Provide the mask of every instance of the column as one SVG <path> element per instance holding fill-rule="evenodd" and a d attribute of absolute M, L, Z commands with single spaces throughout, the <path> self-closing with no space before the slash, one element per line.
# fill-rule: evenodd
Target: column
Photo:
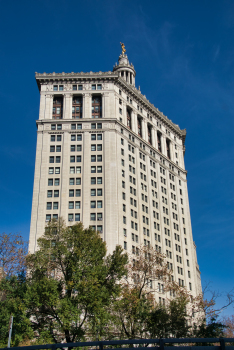
<path fill-rule="evenodd" d="M 142 122 L 142 137 L 144 141 L 148 142 L 148 133 L 147 126 L 147 122 L 143 117 Z"/>
<path fill-rule="evenodd" d="M 153 126 L 151 129 L 152 142 L 152 146 L 157 149 L 157 132 L 155 128 Z"/>
<path fill-rule="evenodd" d="M 137 125 L 137 114 L 136 112 L 132 110 L 131 117 L 132 127 L 132 131 L 136 133 L 137 134 L 138 134 Z"/>
<path fill-rule="evenodd" d="M 63 101 L 63 119 L 72 119 L 72 101 L 73 95 L 71 94 L 64 94 Z"/>
<path fill-rule="evenodd" d="M 84 93 L 83 96 L 83 118 L 90 118 L 92 117 L 91 108 L 92 107 L 91 104 L 91 96 L 93 96 L 89 93 Z"/>

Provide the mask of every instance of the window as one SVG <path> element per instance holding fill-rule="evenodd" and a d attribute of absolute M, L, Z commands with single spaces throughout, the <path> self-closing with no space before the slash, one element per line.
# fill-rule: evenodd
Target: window
<path fill-rule="evenodd" d="M 92 100 L 92 118 L 102 118 L 102 100 L 101 96 L 97 96 L 93 95 Z M 96 85 L 95 86 L 96 88 Z"/>
<path fill-rule="evenodd" d="M 56 156 L 56 163 L 60 163 L 61 161 L 61 157 L 60 156 Z"/>
<path fill-rule="evenodd" d="M 96 166 L 91 166 L 91 173 L 96 173 Z"/>
<path fill-rule="evenodd" d="M 102 201 L 98 200 L 100 201 L 97 201 L 97 208 L 102 208 Z"/>
<path fill-rule="evenodd" d="M 91 196 L 96 196 L 96 189 L 91 189 Z"/>
<path fill-rule="evenodd" d="M 53 179 L 48 179 L 48 186 L 53 186 Z"/>
<path fill-rule="evenodd" d="M 81 156 L 77 156 L 77 162 L 81 162 Z"/>
<path fill-rule="evenodd" d="M 75 156 L 70 156 L 70 162 L 75 162 Z"/>
<path fill-rule="evenodd" d="M 102 173 L 102 166 L 97 166 L 97 173 Z"/>
<path fill-rule="evenodd" d="M 76 185 L 81 185 L 81 178 L 76 178 Z"/>
<path fill-rule="evenodd" d="M 95 177 L 91 177 L 91 184 L 96 184 L 96 178 Z"/>
<path fill-rule="evenodd" d="M 91 201 L 90 204 L 91 209 L 92 208 L 96 208 L 96 201 Z"/>
<path fill-rule="evenodd" d="M 97 196 L 102 196 L 102 189 L 97 189 Z"/>
<path fill-rule="evenodd" d="M 72 118 L 74 119 L 78 119 L 82 118 L 82 97 L 80 96 L 73 96 L 72 107 Z"/>
<path fill-rule="evenodd" d="M 53 91 L 58 91 L 58 85 L 54 85 L 53 87 Z"/>
<path fill-rule="evenodd" d="M 54 197 L 59 197 L 59 190 L 54 190 Z"/>
<path fill-rule="evenodd" d="M 52 202 L 47 202 L 47 208 L 45 209 L 50 210 L 52 209 Z"/>
<path fill-rule="evenodd" d="M 95 145 L 91 145 L 91 151 L 96 151 L 96 145 L 94 144 Z"/>
<path fill-rule="evenodd" d="M 76 201 L 75 204 L 75 209 L 80 209 L 80 201 Z"/>
<path fill-rule="evenodd" d="M 51 219 L 51 214 L 46 214 L 46 221 L 50 221 Z"/>
<path fill-rule="evenodd" d="M 96 213 L 91 213 L 90 216 L 90 220 L 92 221 L 96 221 Z"/>
<path fill-rule="evenodd" d="M 91 162 L 96 162 L 96 155 L 91 155 Z"/>
<path fill-rule="evenodd" d="M 75 179 L 74 178 L 70 178 L 69 183 L 69 185 L 74 185 L 75 183 Z"/>
<path fill-rule="evenodd" d="M 97 155 L 97 162 L 101 162 L 102 160 L 102 155 Z"/>
<path fill-rule="evenodd" d="M 54 202 L 53 205 L 53 209 L 56 210 L 58 209 L 58 202 Z"/>
<path fill-rule="evenodd" d="M 73 190 L 69 190 L 69 197 L 74 197 L 74 190 L 72 189 Z"/>
<path fill-rule="evenodd" d="M 102 144 L 98 144 L 97 147 L 97 151 L 102 151 Z"/>
<path fill-rule="evenodd" d="M 75 221 L 80 221 L 80 213 L 76 213 L 75 216 Z"/>
<path fill-rule="evenodd" d="M 77 150 L 78 152 L 82 151 L 82 145 L 77 145 Z"/>
<path fill-rule="evenodd" d="M 80 189 L 76 189 L 76 197 L 80 197 L 81 195 L 81 190 Z"/>
<path fill-rule="evenodd" d="M 63 113 L 63 99 L 62 97 L 54 96 L 53 101 L 53 108 L 52 119 L 62 119 Z"/>
<path fill-rule="evenodd" d="M 49 198 L 53 197 L 52 196 L 53 191 L 52 190 L 48 190 L 47 193 L 47 197 Z"/>
<path fill-rule="evenodd" d="M 60 174 L 60 167 L 55 167 L 55 174 Z"/>
<path fill-rule="evenodd" d="M 127 125 L 129 129 L 132 129 L 131 120 L 131 111 L 128 107 L 127 110 Z"/>
<path fill-rule="evenodd" d="M 128 242 L 124 241 L 124 249 L 127 250 L 127 243 Z"/>
<path fill-rule="evenodd" d="M 61 152 L 61 145 L 57 145 L 56 148 L 56 152 Z"/>
<path fill-rule="evenodd" d="M 102 177 L 98 177 L 97 180 L 97 184 L 102 184 Z"/>
<path fill-rule="evenodd" d="M 50 156 L 49 159 L 49 163 L 54 163 L 54 156 Z"/>
<path fill-rule="evenodd" d="M 72 214 L 68 214 L 68 221 L 73 221 L 73 219 L 74 215 Z"/>
<path fill-rule="evenodd" d="M 82 134 L 78 134 L 77 137 L 77 141 L 82 141 Z"/>

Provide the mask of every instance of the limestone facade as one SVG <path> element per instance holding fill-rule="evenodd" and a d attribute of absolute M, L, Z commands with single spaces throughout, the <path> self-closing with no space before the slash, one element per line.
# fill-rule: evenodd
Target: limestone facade
<path fill-rule="evenodd" d="M 130 253 L 136 254 L 140 245 L 151 245 L 165 254 L 169 268 L 173 270 L 174 279 L 191 290 L 194 296 L 201 292 L 200 270 L 197 263 L 196 248 L 192 234 L 186 175 L 184 160 L 186 130 L 181 129 L 165 116 L 147 100 L 135 86 L 135 70 L 128 60 L 127 55 L 122 54 L 112 72 L 66 73 L 36 74 L 36 79 L 40 93 L 40 109 L 37 124 L 37 144 L 30 234 L 29 251 L 34 252 L 37 248 L 37 239 L 43 235 L 46 224 L 52 218 L 63 217 L 69 226 L 81 220 L 85 227 L 92 226 L 99 231 L 110 253 L 118 243 Z"/>

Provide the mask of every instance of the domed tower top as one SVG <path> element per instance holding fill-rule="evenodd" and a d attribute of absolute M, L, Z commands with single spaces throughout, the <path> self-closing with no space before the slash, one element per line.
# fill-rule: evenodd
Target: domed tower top
<path fill-rule="evenodd" d="M 118 72 L 119 76 L 129 84 L 133 86 L 135 86 L 135 77 L 136 73 L 133 65 L 129 63 L 128 56 L 124 53 L 126 52 L 125 45 L 122 43 L 120 43 L 122 48 L 122 53 L 119 57 L 118 61 L 118 65 L 116 64 L 113 69 L 113 72 Z"/>

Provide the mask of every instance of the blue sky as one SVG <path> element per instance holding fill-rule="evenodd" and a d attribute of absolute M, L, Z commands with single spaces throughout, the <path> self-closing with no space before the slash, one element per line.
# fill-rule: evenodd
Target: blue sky
<path fill-rule="evenodd" d="M 129 60 L 133 63 L 136 70 L 136 86 L 140 85 L 142 93 L 161 111 L 182 128 L 187 128 L 185 163 L 188 174 L 188 184 L 193 232 L 203 284 L 211 280 L 213 290 L 222 292 L 229 291 L 234 287 L 234 189 L 233 185 L 234 171 L 233 113 L 234 109 L 234 2 L 213 0 L 200 1 L 168 0 L 117 0 L 108 1 L 96 0 L 76 1 L 68 0 L 6 1 L 0 0 L 0 99 L 1 105 L 0 152 L 0 232 L 20 232 L 27 240 L 29 235 L 36 143 L 36 126 L 35 121 L 38 117 L 39 103 L 39 93 L 34 76 L 35 72 L 107 71 L 112 69 L 121 52 L 120 41 L 125 43 Z M 234 313 L 232 307 L 225 314 Z"/>

